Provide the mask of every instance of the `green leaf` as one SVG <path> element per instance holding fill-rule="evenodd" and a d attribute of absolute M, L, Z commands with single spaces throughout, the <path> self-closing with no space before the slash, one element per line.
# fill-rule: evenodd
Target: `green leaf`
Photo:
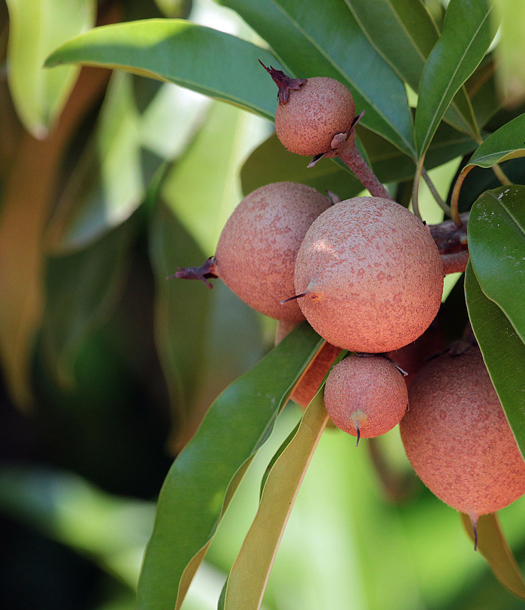
<path fill-rule="evenodd" d="M 416 142 L 419 159 L 424 155 L 445 112 L 457 92 L 481 62 L 493 39 L 489 21 L 490 11 L 493 0 L 451 0 L 446 13 L 442 34 L 428 58 L 421 80 L 415 122 Z"/>
<path fill-rule="evenodd" d="M 525 302 L 525 186 L 516 186 L 512 185 L 485 192 L 476 202 L 472 208 L 468 225 L 469 248 L 472 264 L 481 289 L 488 298 L 496 303 L 513 325 L 521 340 L 525 342 L 525 310 L 523 306 Z"/>
<path fill-rule="evenodd" d="M 327 159 L 322 159 L 312 168 L 308 169 L 304 157 L 286 151 L 274 134 L 251 153 L 242 169 L 241 174 L 243 192 L 247 194 L 259 187 L 272 182 L 285 181 L 293 181 L 309 185 L 322 192 L 329 189 L 344 199 L 356 196 L 363 188 L 359 181 L 346 168 L 335 162 Z M 361 142 L 366 150 L 375 174 L 383 183 L 404 181 L 413 177 L 415 166 L 414 161 L 380 136 L 358 125 L 357 131 Z M 425 163 L 427 170 L 439 166 L 474 149 L 476 145 L 474 141 L 445 124 L 441 124 L 428 151 Z"/>
<path fill-rule="evenodd" d="M 280 67 L 273 56 L 263 49 L 233 36 L 182 20 L 168 20 L 150 19 L 96 28 L 71 40 L 57 49 L 47 60 L 45 65 L 49 67 L 67 63 L 76 63 L 120 69 L 163 81 L 175 83 L 213 98 L 228 102 L 272 120 L 277 103 L 276 91 L 261 74 L 262 69 L 257 60 Z"/>
<path fill-rule="evenodd" d="M 307 408 L 296 434 L 275 462 L 266 481 L 258 511 L 228 578 L 224 602 L 224 610 L 259 610 L 268 578 L 277 550 L 304 476 L 328 419 L 321 392 L 320 390 Z"/>
<path fill-rule="evenodd" d="M 43 318 L 42 337 L 48 365 L 62 385 L 69 386 L 74 384 L 74 367 L 76 354 L 86 336 L 107 318 L 114 307 L 121 292 L 128 267 L 128 255 L 131 241 L 136 231 L 134 219 L 133 219 L 109 233 L 88 248 L 68 256 L 48 258 L 46 274 L 46 305 Z"/>
<path fill-rule="evenodd" d="M 465 278 L 465 290 L 470 321 L 490 376 L 517 442 L 523 456 L 525 453 L 525 421 L 523 417 L 523 401 L 521 397 L 525 394 L 525 346 L 516 333 L 512 325 L 500 308 L 483 293 L 477 279 L 470 261 L 467 266 Z"/>
<path fill-rule="evenodd" d="M 322 76 L 334 78 L 345 84 L 352 91 L 358 113 L 365 109 L 365 115 L 362 120 L 363 125 L 378 133 L 410 156 L 415 154 L 412 118 L 403 84 L 392 69 L 383 59 L 366 38 L 344 0 L 326 0 L 321 6 L 314 0 L 219 0 L 222 4 L 237 11 L 246 22 L 263 37 L 288 70 L 297 77 Z"/>
<path fill-rule="evenodd" d="M 478 543 L 478 551 L 484 556 L 498 580 L 517 597 L 525 600 L 525 582 L 522 576 L 518 565 L 501 529 L 497 513 L 492 513 L 480 516 L 477 523 Z M 460 513 L 463 526 L 474 543 L 474 534 L 470 518 L 467 514 Z"/>
<path fill-rule="evenodd" d="M 270 434 L 276 418 L 296 382 L 312 357 L 316 354 L 323 341 L 307 324 L 302 324 L 293 331 L 256 366 L 226 389 L 213 403 L 195 436 L 177 458 L 169 472 L 160 494 L 154 531 L 147 548 L 138 591 L 138 608 L 150 610 L 174 610 L 180 582 L 186 568 L 196 554 L 209 543 L 216 530 L 231 481 L 239 470 L 256 452 Z"/>
<path fill-rule="evenodd" d="M 89 28 L 94 25 L 96 4 L 94 0 L 7 0 L 10 20 L 9 28 L 8 71 L 10 89 L 18 113 L 26 129 L 39 139 L 45 137 L 57 116 L 61 111 L 74 84 L 78 72 L 78 68 L 66 67 L 49 70 L 42 70 L 43 62 L 49 53 L 61 43 Z"/>
<path fill-rule="evenodd" d="M 402 79 L 408 83 L 413 90 L 417 92 L 426 60 L 439 37 L 439 30 L 422 0 L 376 0 L 372 2 L 365 0 L 346 0 L 360 26 L 372 44 Z M 449 124 L 473 137 L 477 135 L 475 123 L 472 119 L 472 110 L 465 90 L 460 89 L 445 117 Z"/>
<path fill-rule="evenodd" d="M 470 166 L 476 165 L 481 167 L 488 168 L 507 160 L 525 156 L 525 114 L 522 114 L 499 129 L 490 135 L 479 147 L 472 156 L 463 172 Z"/>
<path fill-rule="evenodd" d="M 485 126 L 492 117 L 501 107 L 503 103 L 498 96 L 495 79 L 495 63 L 493 57 L 487 56 L 466 83 L 466 88 L 469 95 L 478 126 L 481 128 Z"/>
<path fill-rule="evenodd" d="M 495 50 L 498 63 L 498 81 L 501 97 L 506 99 L 509 106 L 517 106 L 525 101 L 525 66 L 523 60 L 525 49 L 525 41 L 523 35 L 523 25 L 525 18 L 525 4 L 520 0 L 495 0 L 495 11 L 501 26 L 501 38 Z"/>

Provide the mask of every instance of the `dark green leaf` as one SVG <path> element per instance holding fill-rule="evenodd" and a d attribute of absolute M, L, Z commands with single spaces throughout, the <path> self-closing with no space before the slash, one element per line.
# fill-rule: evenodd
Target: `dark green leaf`
<path fill-rule="evenodd" d="M 211 406 L 197 433 L 177 458 L 169 472 L 160 494 L 154 531 L 146 551 L 138 592 L 139 608 L 150 610 L 174 610 L 180 582 L 186 568 L 193 558 L 213 537 L 220 518 L 228 489 L 237 472 L 254 454 L 270 434 L 276 417 L 295 383 L 311 359 L 321 346 L 322 340 L 307 324 L 302 324 L 293 331 L 255 367 L 226 389 Z"/>
<path fill-rule="evenodd" d="M 429 56 L 421 79 L 415 123 L 417 152 L 420 158 L 425 153 L 440 122 L 456 93 L 474 71 L 482 60 L 493 39 L 489 18 L 492 0 L 451 0 L 446 13 L 442 34 Z"/>
<path fill-rule="evenodd" d="M 466 88 L 469 95 L 478 126 L 482 128 L 502 106 L 503 102 L 499 97 L 496 87 L 494 72 L 495 72 L 495 63 L 493 57 L 487 56 L 466 83 Z"/>
<path fill-rule="evenodd" d="M 213 98 L 228 102 L 272 120 L 277 103 L 276 90 L 265 78 L 258 60 L 280 67 L 273 56 L 259 47 L 230 35 L 182 20 L 164 20 L 152 19 L 99 27 L 73 39 L 58 48 L 45 62 L 48 67 L 69 63 L 76 63 L 122 69 L 137 74 L 164 81 L 175 83 Z"/>
<path fill-rule="evenodd" d="M 525 456 L 525 421 L 523 417 L 523 402 L 522 397 L 525 392 L 525 346 L 516 333 L 512 325 L 500 308 L 493 302 L 485 296 L 481 289 L 471 264 L 469 263 L 466 270 L 465 285 L 468 312 L 471 323 L 489 373 L 521 452 Z"/>
<path fill-rule="evenodd" d="M 327 0 L 321 5 L 315 0 L 220 0 L 222 4 L 236 10 L 267 42 L 288 70 L 297 77 L 324 76 L 334 78 L 348 86 L 354 96 L 358 113 L 365 109 L 363 125 L 380 134 L 410 156 L 415 154 L 412 119 L 404 86 L 393 70 L 383 59 L 366 38 L 344 0 Z"/>
<path fill-rule="evenodd" d="M 9 29 L 9 47 L 8 56 L 10 89 L 18 113 L 25 127 L 37 138 L 45 137 L 57 116 L 61 111 L 74 84 L 79 69 L 71 67 L 64 67 L 52 70 L 43 70 L 42 65 L 48 54 L 57 46 L 72 37 L 93 26 L 95 18 L 96 4 L 95 0 L 7 0 L 10 20 Z"/>
<path fill-rule="evenodd" d="M 307 408 L 297 432 L 275 462 L 266 481 L 257 514 L 233 566 L 228 579 L 224 601 L 224 610 L 259 610 L 270 571 L 272 566 L 286 525 L 305 474 L 321 435 L 329 419 L 323 402 L 322 391 L 319 391 Z"/>
<path fill-rule="evenodd" d="M 58 380 L 65 386 L 71 386 L 74 382 L 73 368 L 76 354 L 86 335 L 105 320 L 115 305 L 121 291 L 128 266 L 128 252 L 131 240 L 135 232 L 134 218 L 106 235 L 100 240 L 88 248 L 68 256 L 58 257 L 50 257 L 47 261 L 46 286 L 46 304 L 42 331 L 44 347 L 49 366 Z"/>
<path fill-rule="evenodd" d="M 496 512 L 480 516 L 477 523 L 478 543 L 478 551 L 484 556 L 498 580 L 514 594 L 519 598 L 525 600 L 525 584 L 518 565 L 501 529 Z M 463 526 L 474 543 L 474 533 L 469 515 L 460 513 Z"/>
<path fill-rule="evenodd" d="M 485 192 L 472 207 L 468 225 L 469 247 L 472 265 L 481 289 L 487 297 L 496 303 L 513 325 L 521 340 L 525 340 L 525 187 L 512 185 Z"/>
<path fill-rule="evenodd" d="M 508 123 L 489 136 L 479 147 L 472 156 L 467 167 L 474 165 L 487 168 L 507 160 L 525 156 L 525 114 L 523 114 Z"/>
<path fill-rule="evenodd" d="M 407 82 L 414 91 L 418 91 L 421 76 L 426 60 L 439 37 L 439 30 L 422 0 L 375 0 L 371 2 L 367 0 L 346 0 L 362 29 L 372 44 L 403 80 Z M 475 138 L 477 133 L 470 106 L 465 90 L 460 89 L 445 116 L 449 124 Z"/>
<path fill-rule="evenodd" d="M 309 185 L 321 191 L 331 190 L 344 199 L 355 196 L 364 188 L 347 168 L 331 160 L 323 159 L 309 170 L 305 158 L 286 151 L 274 134 L 251 154 L 242 169 L 241 176 L 243 192 L 246 194 L 259 187 L 272 182 L 283 181 L 293 181 Z M 380 136 L 364 128 L 358 126 L 357 130 L 360 140 L 368 154 L 374 172 L 383 183 L 398 182 L 409 179 L 414 175 L 415 166 L 413 160 Z M 445 124 L 441 124 L 427 154 L 425 165 L 428 170 L 469 152 L 476 146 L 474 141 Z"/>

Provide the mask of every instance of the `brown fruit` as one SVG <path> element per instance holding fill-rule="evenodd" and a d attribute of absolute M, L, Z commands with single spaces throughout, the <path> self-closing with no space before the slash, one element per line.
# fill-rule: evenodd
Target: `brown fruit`
<path fill-rule="evenodd" d="M 350 351 L 380 353 L 398 349 L 412 342 L 425 331 L 436 315 L 440 305 L 443 283 L 443 272 L 439 253 L 427 227 L 405 208 L 390 200 L 373 197 L 357 197 L 337 204 L 320 215 L 309 228 L 297 256 L 295 272 L 295 288 L 299 303 L 304 315 L 315 330 L 330 343 Z"/>
<path fill-rule="evenodd" d="M 419 371 L 409 386 L 409 408 L 400 425 L 401 435 L 408 458 L 423 483 L 440 499 L 454 508 L 471 516 L 474 522 L 479 515 L 494 512 L 508 505 L 525 493 L 525 466 L 478 348 L 472 348 L 457 357 L 444 353 Z"/>
<path fill-rule="evenodd" d="M 314 219 L 331 205 L 330 200 L 311 187 L 296 183 L 280 182 L 261 187 L 244 198 L 227 221 L 219 240 L 216 253 L 218 274 L 233 292 L 254 309 L 271 317 L 282 320 L 299 321 L 304 318 L 295 300 L 281 306 L 281 301 L 294 294 L 293 283 L 295 259 L 304 235 Z"/>
<path fill-rule="evenodd" d="M 369 438 L 378 436 L 391 430 L 402 418 L 408 403 L 407 389 L 403 377 L 394 364 L 385 358 L 377 356 L 369 357 L 352 356 L 346 358 L 333 368 L 328 377 L 325 387 L 324 398 L 327 411 L 336 426 L 354 436 Z"/>
<path fill-rule="evenodd" d="M 339 354 L 341 350 L 329 343 L 325 343 L 316 357 L 307 369 L 292 393 L 290 398 L 303 407 L 306 408 L 317 392 L 325 376 L 328 372 Z M 276 335 L 275 345 L 279 345 L 280 341 L 297 325 L 282 321 L 278 323 Z"/>
<path fill-rule="evenodd" d="M 298 90 L 290 91 L 288 102 L 278 105 L 275 116 L 275 127 L 277 136 L 286 149 L 300 155 L 313 156 L 330 151 L 332 138 L 338 133 L 347 133 L 350 129 L 355 116 L 355 104 L 351 93 L 345 86 L 335 79 L 323 77 L 316 77 L 308 79 Z"/>

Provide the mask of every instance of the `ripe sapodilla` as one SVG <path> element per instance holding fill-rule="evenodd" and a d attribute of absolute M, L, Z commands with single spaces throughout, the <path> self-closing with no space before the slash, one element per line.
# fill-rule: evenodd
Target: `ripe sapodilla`
<path fill-rule="evenodd" d="M 280 320 L 299 321 L 305 319 L 295 301 L 281 305 L 281 301 L 293 292 L 295 259 L 301 243 L 309 227 L 316 217 L 331 206 L 331 201 L 314 189 L 305 185 L 289 182 L 279 182 L 260 187 L 245 197 L 230 216 L 220 236 L 216 252 L 216 269 L 218 275 L 232 291 L 250 306 L 263 314 Z"/>
<path fill-rule="evenodd" d="M 387 432 L 398 424 L 406 410 L 408 399 L 406 384 L 401 373 L 391 361 L 381 356 L 366 357 L 358 356 L 351 356 L 346 358 L 333 368 L 328 377 L 325 386 L 324 398 L 327 411 L 332 420 L 337 427 L 354 436 L 367 438 L 375 437 Z"/>
<path fill-rule="evenodd" d="M 400 425 L 401 436 L 409 460 L 423 483 L 439 498 L 452 507 L 470 516 L 475 525 L 478 516 L 496 511 L 508 505 L 525 493 L 525 465 L 485 366 L 479 348 L 473 347 L 457 357 L 446 353 L 433 360 L 417 373 L 409 387 L 410 407 Z"/>
<path fill-rule="evenodd" d="M 351 93 L 345 86 L 335 79 L 323 77 L 308 78 L 305 83 L 296 90 L 290 91 L 288 102 L 278 104 L 275 116 L 275 123 L 276 135 L 288 151 L 301 155 L 312 156 L 328 152 L 331 148 L 331 141 L 336 134 L 349 132 L 355 117 L 355 104 Z"/>
<path fill-rule="evenodd" d="M 372 353 L 380 353 L 398 349 L 410 343 L 423 333 L 437 314 L 441 301 L 443 282 L 443 269 L 438 250 L 428 228 L 409 211 L 393 201 L 375 197 L 357 197 L 339 203 L 321 214 L 308 229 L 297 256 L 295 271 L 296 297 L 303 313 L 313 328 L 331 344 L 352 351 Z"/>

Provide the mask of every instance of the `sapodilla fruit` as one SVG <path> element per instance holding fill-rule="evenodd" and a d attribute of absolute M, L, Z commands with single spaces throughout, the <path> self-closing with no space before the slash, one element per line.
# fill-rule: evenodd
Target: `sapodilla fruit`
<path fill-rule="evenodd" d="M 382 435 L 399 423 L 405 412 L 408 401 L 407 388 L 402 375 L 392 362 L 381 356 L 364 357 L 360 356 L 351 356 L 344 359 L 332 369 L 325 384 L 324 399 L 327 411 L 332 420 L 337 427 L 354 436 L 361 437 L 370 438 Z"/>
<path fill-rule="evenodd" d="M 317 392 L 325 376 L 328 372 L 339 354 L 341 350 L 329 343 L 325 343 L 306 371 L 293 391 L 290 398 L 303 407 L 307 407 Z M 280 321 L 277 327 L 275 345 L 278 345 L 285 336 L 295 328 L 296 324 L 287 322 Z"/>
<path fill-rule="evenodd" d="M 508 505 L 525 493 L 525 463 L 520 453 L 478 348 L 474 346 L 461 355 L 453 356 L 446 353 L 431 361 L 417 373 L 409 387 L 409 408 L 400 425 L 401 436 L 409 461 L 424 484 L 440 499 L 452 507 L 470 516 L 475 525 L 478 516 L 496 511 Z"/>
<path fill-rule="evenodd" d="M 230 216 L 220 236 L 216 252 L 216 262 L 219 276 L 233 292 L 254 309 L 273 318 L 298 322 L 304 319 L 297 303 L 291 302 L 281 305 L 281 301 L 293 293 L 295 259 L 304 235 L 316 217 L 331 206 L 331 201 L 314 189 L 305 185 L 289 182 L 280 182 L 266 185 L 257 189 L 245 197 Z"/>
<path fill-rule="evenodd" d="M 441 300 L 443 284 L 443 269 L 438 250 L 427 227 L 409 211 L 393 201 L 376 197 L 357 197 L 339 203 L 321 214 L 308 229 L 297 256 L 295 271 L 295 290 L 302 312 L 313 328 L 331 344 L 352 351 L 372 353 L 381 353 L 398 349 L 412 342 L 424 332 L 437 314 Z"/>
<path fill-rule="evenodd" d="M 299 155 L 314 156 L 327 152 L 331 149 L 331 141 L 336 134 L 349 132 L 355 117 L 355 104 L 351 93 L 344 85 L 335 79 L 324 77 L 314 77 L 308 79 L 299 89 L 290 91 L 288 102 L 278 104 L 275 116 L 275 127 L 277 136 L 286 149 Z"/>

